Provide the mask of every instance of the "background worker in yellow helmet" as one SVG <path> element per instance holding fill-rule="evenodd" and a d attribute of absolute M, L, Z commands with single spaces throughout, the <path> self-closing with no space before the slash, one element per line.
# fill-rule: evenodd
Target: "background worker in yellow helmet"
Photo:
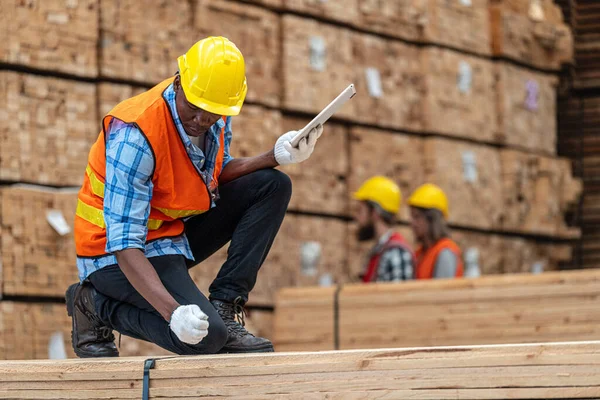
<path fill-rule="evenodd" d="M 79 357 L 119 356 L 114 341 L 113 329 L 132 337 L 149 341 L 177 354 L 204 354 L 222 352 L 259 352 L 274 351 L 269 340 L 252 336 L 238 320 L 243 321 L 243 306 L 255 284 L 258 272 L 282 223 L 291 194 L 291 182 L 287 175 L 273 168 L 279 165 L 301 162 L 309 158 L 322 131 L 321 125 L 314 129 L 294 149 L 290 143 L 296 131 L 283 134 L 269 151 L 254 157 L 234 159 L 230 155 L 232 116 L 239 115 L 247 90 L 243 55 L 233 43 L 222 37 L 210 37 L 195 44 L 178 59 L 179 72 L 148 91 L 120 103 L 104 117 L 99 138 L 90 151 L 83 185 L 79 193 L 75 224 L 77 262 L 81 283 L 72 285 L 67 291 L 67 309 L 73 320 L 73 347 Z M 209 298 L 201 293 L 187 271 L 229 242 L 228 257 L 210 288 Z M 199 138 L 195 145 L 190 138 Z"/>
<path fill-rule="evenodd" d="M 411 226 L 416 239 L 420 245 L 416 252 L 417 265 L 416 270 L 416 278 L 421 279 L 463 277 L 463 266 L 460 249 L 456 243 L 449 238 L 449 234 L 445 219 L 448 217 L 448 200 L 442 189 L 432 183 L 427 183 L 416 189 L 408 200 L 411 210 Z"/>
<path fill-rule="evenodd" d="M 369 254 L 369 259 L 361 280 L 366 283 L 371 282 L 399 281 L 413 279 L 414 257 L 411 249 L 400 233 L 394 231 L 393 227 L 395 216 L 400 211 L 401 199 L 401 190 L 392 180 L 382 176 L 375 176 L 366 181 L 354 194 L 354 198 L 360 201 L 355 218 L 359 226 L 357 237 L 359 241 L 377 239 L 376 244 Z"/>

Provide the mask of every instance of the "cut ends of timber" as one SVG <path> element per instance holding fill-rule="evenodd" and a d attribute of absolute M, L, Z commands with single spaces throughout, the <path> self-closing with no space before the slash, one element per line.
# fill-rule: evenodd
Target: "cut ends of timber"
<path fill-rule="evenodd" d="M 157 358 L 153 369 L 149 369 L 149 398 L 198 398 L 211 397 L 245 399 L 273 399 L 278 398 L 311 399 L 329 398 L 336 399 L 579 399 L 600 398 L 600 342 L 575 342 L 570 343 L 390 349 L 243 355 Z M 0 361 L 0 399 L 47 399 L 51 398 L 104 399 L 140 399 L 144 390 L 143 373 L 145 358 L 132 358 L 88 360 Z"/>

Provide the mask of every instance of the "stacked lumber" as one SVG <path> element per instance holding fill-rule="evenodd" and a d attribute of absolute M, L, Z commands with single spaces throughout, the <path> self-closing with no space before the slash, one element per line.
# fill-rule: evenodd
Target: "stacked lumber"
<path fill-rule="evenodd" d="M 289 15 L 283 15 L 282 22 L 283 47 L 282 54 L 283 91 L 282 102 L 283 108 L 307 112 L 315 114 L 319 112 L 347 86 L 354 81 L 355 73 L 353 66 L 355 59 L 353 55 L 353 34 L 350 30 L 329 25 L 312 20 Z M 360 113 L 354 100 L 345 104 L 335 115 L 339 117 L 358 118 L 366 112 Z"/>
<path fill-rule="evenodd" d="M 484 55 L 490 55 L 490 37 L 488 11 L 488 0 L 463 1 L 457 0 L 450 1 L 438 0 L 394 1 L 352 0 L 341 2 L 335 2 L 307 0 L 283 0 L 280 6 L 282 9 L 330 20 L 367 31 L 415 42 L 439 44 Z"/>
<path fill-rule="evenodd" d="M 573 28 L 575 33 L 576 42 L 575 47 L 575 65 L 574 87 L 578 89 L 590 89 L 600 87 L 600 34 L 598 29 L 600 24 L 600 5 L 597 1 L 591 0 L 576 0 L 575 4 Z"/>
<path fill-rule="evenodd" d="M 353 57 L 351 66 L 352 78 L 359 96 L 352 100 L 356 113 L 353 118 L 363 123 L 378 126 L 400 129 L 417 130 L 421 129 L 423 121 L 422 106 L 424 87 L 424 80 L 420 57 L 420 49 L 415 46 L 371 35 L 361 34 L 352 34 L 352 51 Z M 328 65 L 332 71 L 339 69 L 339 65 Z M 308 66 L 306 61 L 301 65 Z M 338 92 L 344 88 L 337 88 Z"/>
<path fill-rule="evenodd" d="M 570 261 L 572 257 L 572 244 L 561 242 L 544 243 L 531 239 L 516 237 L 507 237 L 495 234 L 489 234 L 453 229 L 451 233 L 451 238 L 456 241 L 463 253 L 463 259 L 466 263 L 466 268 L 470 267 L 467 261 L 475 249 L 478 256 L 478 264 L 481 275 L 490 275 L 555 271 L 560 269 L 561 264 Z"/>
<path fill-rule="evenodd" d="M 98 76 L 97 55 L 99 8 L 96 0 L 58 0 L 34 1 L 6 0 L 0 6 L 0 22 L 2 37 L 0 44 L 0 62 L 14 64 L 88 77 Z"/>
<path fill-rule="evenodd" d="M 348 199 L 368 179 L 376 175 L 384 175 L 396 182 L 399 186 L 405 199 L 425 180 L 424 158 L 424 141 L 419 137 L 402 134 L 394 132 L 368 128 L 352 127 L 350 137 L 350 144 L 348 186 Z M 399 217 L 404 221 L 408 221 L 410 217 L 408 207 L 402 207 Z"/>
<path fill-rule="evenodd" d="M 550 0 L 517 1 L 507 0 L 491 0 L 490 11 L 492 49 L 494 56 L 500 56 L 546 70 L 560 70 L 562 64 L 573 63 L 573 37 L 569 28 L 564 22 L 560 8 Z"/>
<path fill-rule="evenodd" d="M 565 213 L 573 203 L 577 201 L 582 189 L 581 181 L 571 176 L 570 160 L 563 158 L 553 158 L 535 155 L 513 150 L 501 150 L 500 155 L 502 163 L 502 179 L 504 203 L 504 211 L 502 227 L 505 231 L 528 233 L 557 237 L 579 237 L 579 229 L 567 227 L 564 217 Z"/>
<path fill-rule="evenodd" d="M 43 304 L 2 301 L 0 305 L 0 359 L 4 360 L 19 359 L 49 359 L 49 347 L 53 337 L 58 337 L 59 354 L 64 351 L 63 356 L 75 357 L 71 344 L 71 321 L 67 314 L 65 305 L 48 303 Z"/>
<path fill-rule="evenodd" d="M 279 106 L 281 89 L 281 68 L 280 64 L 281 54 L 281 45 L 280 20 L 277 14 L 262 8 L 245 5 L 222 0 L 199 0 L 194 6 L 192 43 L 208 36 L 225 36 L 236 44 L 244 56 L 248 85 L 247 100 L 271 106 Z M 180 34 L 190 35 L 187 31 L 180 31 Z"/>
<path fill-rule="evenodd" d="M 4 186 L 0 191 L 0 226 L 2 226 L 2 236 L 0 240 L 0 255 L 2 294 L 7 295 L 51 296 L 63 296 L 67 287 L 78 280 L 75 258 L 76 255 L 72 230 L 76 204 L 77 192 L 71 189 L 56 189 L 27 185 Z"/>
<path fill-rule="evenodd" d="M 289 289 L 279 292 L 275 315 L 275 345 L 278 350 L 280 342 L 285 350 L 333 349 L 337 340 L 340 349 L 365 348 L 384 348 L 398 346 L 427 346 L 508 343 L 550 342 L 570 340 L 593 340 L 599 333 L 596 299 L 600 293 L 600 270 L 550 272 L 538 275 L 524 274 L 491 276 L 474 279 L 432 280 L 373 285 L 353 284 L 342 285 L 335 294 L 328 289 L 306 288 Z M 326 304 L 333 304 L 330 314 L 334 316 L 333 320 L 324 319 L 310 333 L 304 324 L 314 312 L 327 316 Z M 304 339 L 295 340 L 289 332 L 301 332 Z M 308 300 L 308 294 L 320 301 L 313 305 Z M 357 320 L 369 329 L 356 329 Z"/>
<path fill-rule="evenodd" d="M 532 71 L 503 62 L 496 64 L 497 82 L 495 90 L 497 96 L 498 118 L 498 130 L 501 135 L 502 142 L 513 147 L 520 147 L 532 152 L 539 152 L 553 155 L 556 151 L 556 99 L 556 87 L 558 80 L 556 76 Z"/>
<path fill-rule="evenodd" d="M 365 350 L 312 353 L 261 354 L 227 356 L 158 358 L 149 373 L 149 399 L 176 398 L 224 397 L 242 399 L 308 398 L 351 398 L 374 399 L 386 396 L 393 398 L 412 398 L 446 400 L 460 398 L 495 399 L 574 399 L 595 398 L 599 396 L 597 357 L 600 350 L 598 342 L 519 345 Z M 145 357 L 110 360 L 8 361 L 0 365 L 0 399 L 25 398 L 31 399 L 62 398 L 141 398 Z"/>
<path fill-rule="evenodd" d="M 410 282 L 403 285 L 345 286 L 340 293 L 339 302 L 340 348 L 376 348 L 398 346 L 422 346 L 537 342 L 575 340 L 593 340 L 599 333 L 595 308 L 596 297 L 600 292 L 600 272 L 595 270 L 584 273 L 551 273 L 533 276 L 499 276 L 470 280 Z M 370 330 L 359 330 L 353 329 L 357 320 L 369 326 Z"/>
<path fill-rule="evenodd" d="M 123 101 L 146 91 L 146 88 L 143 87 L 103 82 L 97 85 L 98 107 L 98 117 L 102 118 L 107 114 L 118 104 Z"/>
<path fill-rule="evenodd" d="M 33 183 L 57 185 L 80 185 L 87 160 L 87 155 L 92 143 L 97 137 L 99 124 L 96 113 L 96 89 L 94 84 L 37 76 L 5 71 L 0 71 L 0 180 L 9 181 L 23 181 Z"/>
<path fill-rule="evenodd" d="M 244 55 L 249 89 L 247 95 L 248 100 L 275 106 L 279 105 L 281 78 L 279 74 L 280 45 L 279 20 L 276 14 L 257 7 L 220 0 L 170 3 L 158 3 L 148 0 L 141 2 L 131 0 L 116 2 L 109 0 L 101 0 L 101 46 L 100 69 L 102 76 L 154 84 L 173 75 L 177 70 L 177 58 L 188 50 L 196 41 L 211 35 L 225 36 L 237 44 Z M 143 14 L 138 11 L 144 9 Z"/>
<path fill-rule="evenodd" d="M 268 256 L 259 272 L 256 284 L 249 297 L 249 306 L 273 307 L 277 290 L 286 287 L 305 286 L 345 282 L 349 274 L 347 268 L 348 263 L 347 244 L 347 223 L 337 219 L 288 214 L 285 218 Z M 228 244 L 226 246 L 198 265 L 190 269 L 190 274 L 202 292 L 208 294 L 209 287 L 227 258 L 227 252 Z M 308 241 L 316 243 L 320 251 L 319 257 L 312 263 L 305 262 L 303 267 L 303 259 L 309 256 L 305 254 Z"/>
<path fill-rule="evenodd" d="M 423 79 L 425 79 L 425 91 L 423 109 L 423 129 L 427 132 L 433 132 L 455 137 L 462 137 L 484 142 L 492 142 L 497 140 L 496 133 L 496 108 L 494 96 L 494 67 L 491 61 L 466 55 L 449 50 L 434 47 L 424 49 L 422 54 L 423 66 Z"/>
<path fill-rule="evenodd" d="M 100 47 L 99 68 L 101 77 L 126 79 L 147 83 L 157 83 L 177 72 L 177 58 L 185 52 L 199 38 L 191 32 L 192 3 L 188 2 L 157 2 L 150 0 L 138 1 L 130 0 L 124 1 L 100 0 Z"/>
<path fill-rule="evenodd" d="M 285 288 L 278 292 L 276 300 L 276 305 L 273 325 L 274 329 L 273 334 L 274 343 L 278 352 L 285 351 L 308 351 L 329 350 L 333 349 L 334 335 L 335 306 L 334 301 L 336 287 L 308 287 L 304 288 Z"/>
<path fill-rule="evenodd" d="M 293 186 L 293 194 L 288 208 L 297 211 L 312 212 L 342 216 L 348 214 L 348 198 L 346 178 L 348 174 L 349 163 L 348 146 L 348 131 L 344 125 L 329 123 L 324 126 L 324 132 L 309 160 L 300 164 L 296 164 L 280 167 L 281 170 L 290 176 Z M 311 121 L 303 118 L 286 117 L 282 121 L 282 129 L 276 132 L 276 136 L 291 130 L 299 130 Z M 273 145 L 278 138 L 274 138 L 269 145 Z"/>
<path fill-rule="evenodd" d="M 496 148 L 438 138 L 425 139 L 424 157 L 425 181 L 434 182 L 444 190 L 448 197 L 450 210 L 449 223 L 460 226 L 492 230 L 500 228 L 504 212 L 501 162 L 500 155 Z"/>

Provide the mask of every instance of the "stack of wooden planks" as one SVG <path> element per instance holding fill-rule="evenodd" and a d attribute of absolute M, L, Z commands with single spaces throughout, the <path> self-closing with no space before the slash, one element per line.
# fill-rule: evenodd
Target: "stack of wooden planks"
<path fill-rule="evenodd" d="M 99 12 L 100 6 L 98 0 L 55 0 L 35 1 L 7 0 L 0 3 L 0 30 L 2 38 L 0 42 L 0 62 L 14 64 L 88 77 L 98 76 L 97 54 L 99 34 Z"/>
<path fill-rule="evenodd" d="M 244 399 L 269 399 L 292 398 L 312 399 L 329 398 L 350 399 L 411 398 L 445 400 L 460 398 L 479 399 L 589 399 L 600 397 L 598 356 L 600 352 L 600 342 L 580 342 L 550 344 L 383 349 L 309 353 L 295 353 L 197 357 L 157 358 L 148 373 L 147 389 L 149 399 L 170 398 L 174 399 L 214 397 Z M 7 361 L 0 363 L 0 399 L 95 398 L 127 399 L 142 398 L 145 358 L 138 357 L 113 360 Z"/>
<path fill-rule="evenodd" d="M 580 89 L 594 89 L 600 88 L 600 5 L 596 0 L 575 0 L 573 5 L 575 8 L 573 11 L 573 28 L 575 36 L 575 56 L 574 87 Z"/>
<path fill-rule="evenodd" d="M 575 202 L 580 189 L 564 160 L 556 157 L 556 70 L 572 58 L 571 36 L 551 0 L 422 0 L 398 1 L 350 0 L 343 2 L 304 0 L 195 0 L 174 3 L 150 1 L 78 0 L 23 1 L 9 0 L 0 5 L 0 29 L 7 39 L 0 44 L 0 60 L 6 68 L 0 72 L 0 158 L 0 262 L 0 290 L 6 297 L 44 296 L 46 301 L 60 302 L 66 287 L 77 279 L 72 234 L 52 226 L 50 215 L 63 214 L 63 225 L 72 227 L 76 189 L 81 183 L 90 146 L 97 139 L 101 118 L 120 101 L 144 91 L 177 71 L 177 58 L 199 39 L 209 35 L 223 35 L 234 41 L 244 54 L 249 92 L 241 114 L 233 119 L 233 157 L 247 157 L 270 150 L 282 132 L 298 129 L 352 81 L 360 94 L 334 116 L 309 162 L 280 168 L 292 179 L 294 190 L 288 214 L 249 300 L 251 305 L 269 311 L 275 304 L 275 292 L 284 287 L 339 284 L 355 281 L 364 268 L 365 256 L 373 243 L 356 243 L 355 225 L 348 222 L 356 205 L 350 196 L 369 176 L 386 175 L 398 182 L 405 197 L 427 180 L 440 184 L 450 197 L 451 223 L 456 239 L 464 249 L 478 249 L 483 274 L 530 271 L 542 264 L 545 270 L 555 270 L 570 257 L 569 241 L 578 234 L 563 221 Z M 226 258 L 226 247 L 189 272 L 205 292 Z M 402 206 L 399 229 L 411 240 L 409 208 Z M 254 321 L 258 332 L 269 332 L 268 312 Z M 594 222 L 593 197 L 587 197 L 587 219 Z M 144 345 L 131 341 L 127 351 L 146 353 Z M 18 182 L 47 185 L 51 188 L 5 186 Z M 316 260 L 308 260 L 316 248 L 321 251 Z M 585 166 L 594 172 L 593 158 Z M 594 242 L 586 251 L 595 252 Z"/>
<path fill-rule="evenodd" d="M 547 70 L 559 70 L 563 64 L 572 62 L 573 56 L 573 37 L 569 28 L 563 21 L 563 16 L 559 7 L 551 0 L 533 0 L 529 1 L 501 0 L 490 0 L 490 17 L 493 55 L 502 56 L 512 60 L 528 64 L 534 67 Z"/>
<path fill-rule="evenodd" d="M 278 295 L 274 326 L 275 348 L 280 351 L 393 347 L 402 346 L 430 346 L 476 344 L 536 342 L 575 340 L 593 340 L 600 332 L 596 302 L 600 292 L 600 270 L 553 272 L 537 275 L 509 275 L 457 280 L 415 281 L 396 284 L 358 285 L 343 285 L 337 288 L 303 288 L 282 290 Z M 356 329 L 366 325 L 369 329 Z"/>

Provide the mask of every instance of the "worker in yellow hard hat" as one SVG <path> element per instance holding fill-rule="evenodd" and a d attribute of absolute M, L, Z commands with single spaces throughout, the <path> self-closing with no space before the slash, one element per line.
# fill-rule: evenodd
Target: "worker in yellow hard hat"
<path fill-rule="evenodd" d="M 463 265 L 461 257 L 461 251 L 457 244 L 449 238 L 449 234 L 446 222 L 449 214 L 447 197 L 441 188 L 431 183 L 426 183 L 415 190 L 408 201 L 411 211 L 411 225 L 415 238 L 420 245 L 416 252 L 416 259 L 417 263 L 416 274 L 416 279 L 448 278 L 463 276 Z"/>
<path fill-rule="evenodd" d="M 357 237 L 358 241 L 377 240 L 375 245 L 369 254 L 369 259 L 361 277 L 363 282 L 369 282 L 400 281 L 413 279 L 414 259 L 412 251 L 403 236 L 393 228 L 396 214 L 399 212 L 401 204 L 401 190 L 391 179 L 381 176 L 376 176 L 367 180 L 354 194 L 353 198 L 359 201 L 355 217 L 358 224 Z"/>
<path fill-rule="evenodd" d="M 118 356 L 112 331 L 149 341 L 177 354 L 207 354 L 221 352 L 273 352 L 271 341 L 251 335 L 239 321 L 250 292 L 284 217 L 291 194 L 291 182 L 288 176 L 274 168 L 279 165 L 299 163 L 309 158 L 322 131 L 322 125 L 315 128 L 294 147 L 290 144 L 297 132 L 291 131 L 281 135 L 272 148 L 254 157 L 234 159 L 230 154 L 232 117 L 240 113 L 247 91 L 244 58 L 235 44 L 223 37 L 211 37 L 198 41 L 178 61 L 179 72 L 146 92 L 117 104 L 102 120 L 102 131 L 91 149 L 82 187 L 79 193 L 75 223 L 75 237 L 80 283 L 70 286 L 66 293 L 68 314 L 73 317 L 73 348 L 79 357 Z M 208 298 L 199 290 L 190 277 L 187 269 L 204 260 L 231 240 L 228 257 L 211 286 Z"/>

